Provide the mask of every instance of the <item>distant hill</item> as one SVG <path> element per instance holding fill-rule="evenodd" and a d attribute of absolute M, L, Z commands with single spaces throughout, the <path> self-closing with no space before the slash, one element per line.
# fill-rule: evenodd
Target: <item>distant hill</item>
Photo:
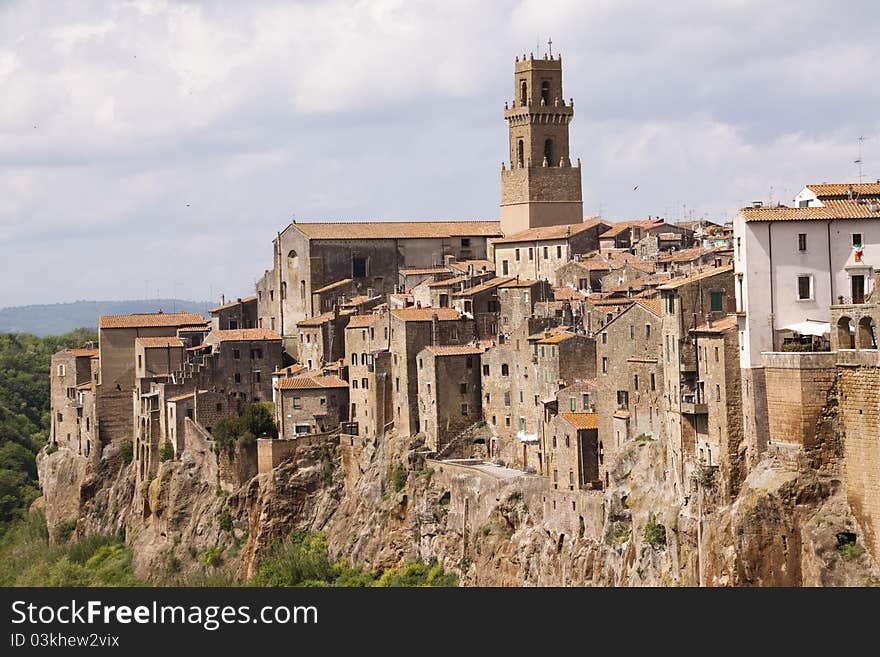
<path fill-rule="evenodd" d="M 155 299 L 149 300 L 104 301 L 80 301 L 65 303 L 9 307 L 0 309 L 0 332 L 30 333 L 39 336 L 61 335 L 78 328 L 96 328 L 98 317 L 104 315 L 156 312 L 160 310 L 167 312 L 186 310 L 206 314 L 208 309 L 219 304 L 211 302 L 174 299 Z"/>

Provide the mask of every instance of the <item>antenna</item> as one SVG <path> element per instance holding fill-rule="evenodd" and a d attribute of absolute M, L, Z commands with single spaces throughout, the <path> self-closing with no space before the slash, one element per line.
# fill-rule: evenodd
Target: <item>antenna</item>
<path fill-rule="evenodd" d="M 552 38 L 548 38 L 548 43 L 547 41 L 549 55 L 552 59 L 553 54 L 552 51 Z"/>
<path fill-rule="evenodd" d="M 858 181 L 860 185 L 863 181 L 863 167 L 862 146 L 865 139 L 866 138 L 863 136 L 858 137 L 858 158 L 853 162 L 858 165 Z"/>

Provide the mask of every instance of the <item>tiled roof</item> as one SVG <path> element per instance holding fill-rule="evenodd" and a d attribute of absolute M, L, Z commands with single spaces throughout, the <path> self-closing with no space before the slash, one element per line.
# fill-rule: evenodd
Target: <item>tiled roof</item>
<path fill-rule="evenodd" d="M 297 374 L 306 370 L 306 366 L 299 364 L 293 364 L 286 367 L 276 370 L 272 374 L 276 376 L 291 376 Z"/>
<path fill-rule="evenodd" d="M 727 315 L 720 319 L 712 321 L 711 327 L 704 323 L 697 326 L 691 330 L 692 332 L 707 333 L 719 333 L 737 327 L 737 319 L 736 315 Z"/>
<path fill-rule="evenodd" d="M 318 294 L 330 291 L 344 286 L 352 283 L 352 278 L 346 278 L 335 282 L 331 283 L 313 291 L 313 294 Z"/>
<path fill-rule="evenodd" d="M 472 345 L 437 345 L 424 348 L 430 353 L 435 356 L 475 355 L 482 354 L 484 350 Z"/>
<path fill-rule="evenodd" d="M 567 286 L 563 286 L 553 289 L 555 300 L 572 300 L 581 301 L 588 297 L 583 291 Z"/>
<path fill-rule="evenodd" d="M 608 261 L 613 269 L 619 268 L 624 265 L 637 269 L 646 273 L 653 273 L 657 266 L 652 262 L 646 261 L 637 256 L 624 251 L 619 252 L 614 252 L 609 255 Z"/>
<path fill-rule="evenodd" d="M 608 224 L 612 227 L 598 237 L 601 239 L 605 239 L 617 236 L 621 233 L 626 231 L 633 227 L 639 227 L 647 229 L 651 229 L 661 226 L 665 223 L 662 219 L 644 219 L 640 220 L 635 220 L 619 222 Z"/>
<path fill-rule="evenodd" d="M 657 261 L 664 262 L 687 262 L 695 260 L 703 256 L 726 250 L 724 247 L 712 247 L 708 248 L 700 247 L 695 248 L 676 250 L 660 254 Z"/>
<path fill-rule="evenodd" d="M 643 289 L 647 287 L 660 285 L 669 280 L 670 280 L 670 275 L 666 273 L 660 273 L 656 274 L 649 274 L 632 279 L 606 289 L 602 292 L 625 292 L 630 290 Z"/>
<path fill-rule="evenodd" d="M 353 297 L 344 302 L 340 304 L 342 308 L 353 308 L 369 301 L 374 297 L 370 297 L 367 295 L 360 295 Z"/>
<path fill-rule="evenodd" d="M 455 294 L 456 297 L 470 297 L 496 288 L 514 279 L 510 277 L 496 277 L 477 285 L 466 289 Z"/>
<path fill-rule="evenodd" d="M 598 414 L 594 413 L 562 413 L 558 416 L 576 429 L 598 429 Z"/>
<path fill-rule="evenodd" d="M 220 342 L 229 341 L 250 341 L 273 340 L 280 340 L 281 336 L 274 331 L 268 329 L 254 328 L 249 329 L 241 329 L 217 330 L 213 332 Z"/>
<path fill-rule="evenodd" d="M 755 208 L 751 207 L 740 210 L 740 212 L 747 222 L 778 221 L 799 221 L 842 219 L 880 219 L 880 211 L 872 211 L 873 204 L 869 201 L 860 202 L 851 200 L 841 201 L 823 200 L 824 207 L 790 207 L 784 206 Z"/>
<path fill-rule="evenodd" d="M 182 394 L 167 398 L 166 397 L 166 402 L 177 402 L 193 398 L 195 392 L 191 392 Z M 199 390 L 199 394 L 203 394 L 207 393 L 207 390 Z"/>
<path fill-rule="evenodd" d="M 507 288 L 514 288 L 531 287 L 539 283 L 539 281 L 531 279 L 520 279 L 514 278 L 503 284 L 498 287 Z"/>
<path fill-rule="evenodd" d="M 100 329 L 134 328 L 157 327 L 173 327 L 199 324 L 203 324 L 207 321 L 200 315 L 188 312 L 168 313 L 154 313 L 119 315 L 108 315 L 100 316 L 98 325 Z"/>
<path fill-rule="evenodd" d="M 635 299 L 635 303 L 643 307 L 659 317 L 662 313 L 662 302 L 658 295 L 650 299 L 646 298 L 641 298 Z"/>
<path fill-rule="evenodd" d="M 77 391 L 78 390 L 91 390 L 93 385 L 91 381 L 88 381 L 83 383 L 76 386 Z"/>
<path fill-rule="evenodd" d="M 611 264 L 603 257 L 597 254 L 595 254 L 590 257 L 582 257 L 581 260 L 574 260 L 569 262 L 562 266 L 563 267 L 574 266 L 586 270 L 602 270 L 606 271 L 611 269 Z"/>
<path fill-rule="evenodd" d="M 449 267 L 458 271 L 467 272 L 469 266 L 473 267 L 473 271 L 476 273 L 481 273 L 481 271 L 495 271 L 495 265 L 493 261 L 477 259 L 478 260 L 462 260 L 449 263 Z"/>
<path fill-rule="evenodd" d="M 733 265 L 709 269 L 687 277 L 673 279 L 667 283 L 659 287 L 660 290 L 669 290 L 676 289 L 685 285 L 721 274 L 733 272 Z"/>
<path fill-rule="evenodd" d="M 531 228 L 510 235 L 498 240 L 494 240 L 494 244 L 507 244 L 523 242 L 530 242 L 548 240 L 558 240 L 573 236 L 591 228 L 601 225 L 605 226 L 610 225 L 594 217 L 586 219 L 583 223 Z"/>
<path fill-rule="evenodd" d="M 449 287 L 466 281 L 469 278 L 465 275 L 462 275 L 433 282 L 428 284 L 429 289 L 430 288 Z"/>
<path fill-rule="evenodd" d="M 298 230 L 310 239 L 393 239 L 438 238 L 460 236 L 482 236 L 489 237 L 502 235 L 499 221 L 395 221 L 365 222 L 312 222 L 292 224 L 292 227 Z"/>
<path fill-rule="evenodd" d="M 75 357 L 92 357 L 97 356 L 99 352 L 97 348 L 74 348 L 66 350 L 65 352 Z"/>
<path fill-rule="evenodd" d="M 399 274 L 403 276 L 411 276 L 428 275 L 449 273 L 449 269 L 442 267 L 434 267 L 432 268 L 423 268 L 401 269 L 399 270 Z"/>
<path fill-rule="evenodd" d="M 376 314 L 364 314 L 362 315 L 355 315 L 351 316 L 347 325 L 346 324 L 346 329 L 363 328 L 370 326 L 379 320 L 380 316 Z"/>
<path fill-rule="evenodd" d="M 406 321 L 431 321 L 436 313 L 440 321 L 450 321 L 460 319 L 460 314 L 457 310 L 450 308 L 435 308 L 429 307 L 425 308 L 407 307 L 409 308 L 394 309 L 391 311 L 392 315 L 401 320 Z"/>
<path fill-rule="evenodd" d="M 184 345 L 181 339 L 177 337 L 140 337 L 135 340 L 136 344 L 140 344 L 143 348 L 183 348 Z"/>
<path fill-rule="evenodd" d="M 880 182 L 866 183 L 813 184 L 805 185 L 819 198 L 834 196 L 847 196 L 851 188 L 854 195 L 863 197 L 880 195 Z"/>
<path fill-rule="evenodd" d="M 566 325 L 562 325 L 560 326 L 555 326 L 532 334 L 527 337 L 527 341 L 540 340 L 562 333 L 569 332 L 570 327 Z"/>
<path fill-rule="evenodd" d="M 209 313 L 213 313 L 237 306 L 243 304 L 257 301 L 257 296 L 251 296 L 244 298 L 238 299 L 234 301 L 226 303 L 208 310 Z"/>
<path fill-rule="evenodd" d="M 337 376 L 330 375 L 326 376 L 300 376 L 284 378 L 279 379 L 276 384 L 276 388 L 282 390 L 309 389 L 342 388 L 347 388 L 349 384 Z"/>
<path fill-rule="evenodd" d="M 576 337 L 576 333 L 566 332 L 564 333 L 558 333 L 552 336 L 539 340 L 537 344 L 557 344 L 570 339 Z"/>
<path fill-rule="evenodd" d="M 325 313 L 304 319 L 297 323 L 297 327 L 319 327 L 325 323 L 333 320 L 335 316 L 333 310 Z M 339 312 L 340 317 L 345 317 L 354 314 L 354 310 L 343 310 Z"/>

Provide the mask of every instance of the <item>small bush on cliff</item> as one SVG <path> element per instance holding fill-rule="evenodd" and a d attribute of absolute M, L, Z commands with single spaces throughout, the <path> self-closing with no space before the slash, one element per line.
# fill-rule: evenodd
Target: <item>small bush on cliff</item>
<path fill-rule="evenodd" d="M 405 486 L 408 476 L 407 470 L 401 465 L 397 464 L 392 470 L 390 478 L 392 486 L 396 492 L 401 491 Z"/>
<path fill-rule="evenodd" d="M 439 562 L 432 560 L 427 563 L 420 560 L 407 562 L 401 569 L 390 569 L 383 572 L 376 585 L 382 587 L 458 587 L 458 577 L 453 573 L 446 573 Z"/>
<path fill-rule="evenodd" d="M 220 513 L 218 521 L 219 527 L 222 530 L 228 532 L 232 530 L 233 526 L 233 520 L 231 515 L 225 510 Z"/>
<path fill-rule="evenodd" d="M 353 566 L 344 561 L 331 562 L 325 535 L 320 532 L 294 532 L 294 533 L 283 541 L 276 543 L 263 559 L 251 584 L 257 586 L 282 586 L 286 587 L 301 586 L 343 586 L 348 587 L 371 586 L 375 578 L 375 574 Z"/>
<path fill-rule="evenodd" d="M 131 438 L 126 438 L 119 442 L 119 456 L 123 464 L 127 465 L 131 463 L 133 459 L 133 442 Z"/>
<path fill-rule="evenodd" d="M 649 521 L 644 527 L 643 536 L 644 541 L 649 545 L 656 548 L 662 547 L 666 545 L 666 530 L 664 526 L 656 522 L 656 518 L 654 514 L 651 514 Z"/>
<path fill-rule="evenodd" d="M 618 521 L 613 523 L 610 528 L 607 541 L 611 544 L 616 545 L 620 545 L 627 542 L 630 537 L 630 526 L 626 523 Z"/>
<path fill-rule="evenodd" d="M 56 524 L 53 534 L 55 542 L 60 544 L 68 542 L 77 528 L 77 519 L 73 519 L 65 521 Z"/>
<path fill-rule="evenodd" d="M 857 541 L 857 535 L 849 531 L 843 531 L 836 534 L 838 544 L 837 548 L 843 559 L 849 561 L 857 559 L 864 553 L 864 549 Z"/>
<path fill-rule="evenodd" d="M 278 432 L 275 424 L 272 404 L 267 402 L 259 402 L 248 405 L 240 414 L 223 417 L 213 428 L 212 433 L 220 447 L 230 447 L 234 442 L 241 446 L 252 445 L 257 437 L 267 437 L 277 438 Z"/>
<path fill-rule="evenodd" d="M 174 457 L 174 449 L 172 444 L 170 441 L 166 440 L 161 447 L 159 453 L 159 457 L 161 462 L 172 460 Z"/>

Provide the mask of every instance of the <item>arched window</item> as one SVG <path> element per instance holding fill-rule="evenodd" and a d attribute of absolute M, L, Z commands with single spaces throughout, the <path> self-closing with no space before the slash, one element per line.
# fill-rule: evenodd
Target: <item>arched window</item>
<path fill-rule="evenodd" d="M 838 349 L 855 349 L 851 318 L 844 316 L 837 321 L 837 329 Z"/>
<path fill-rule="evenodd" d="M 527 83 L 524 79 L 521 83 L 520 100 L 520 106 L 526 106 L 527 102 Z"/>
<path fill-rule="evenodd" d="M 356 353 L 352 353 L 351 356 L 351 365 L 356 366 L 358 363 L 358 354 Z"/>
<path fill-rule="evenodd" d="M 517 157 L 518 167 L 521 168 L 524 166 L 524 143 L 522 139 L 519 139 L 517 146 Z"/>
<path fill-rule="evenodd" d="M 541 97 L 544 104 L 549 106 L 550 102 L 550 85 L 549 81 L 544 80 L 541 85 Z"/>
<path fill-rule="evenodd" d="M 877 349 L 875 326 L 874 320 L 870 317 L 866 316 L 860 319 L 858 323 L 858 332 L 857 330 L 858 341 L 857 345 L 859 349 Z"/>
<path fill-rule="evenodd" d="M 553 147 L 553 143 L 552 139 L 546 139 L 544 146 L 544 157 L 546 158 L 548 166 L 554 166 Z"/>

